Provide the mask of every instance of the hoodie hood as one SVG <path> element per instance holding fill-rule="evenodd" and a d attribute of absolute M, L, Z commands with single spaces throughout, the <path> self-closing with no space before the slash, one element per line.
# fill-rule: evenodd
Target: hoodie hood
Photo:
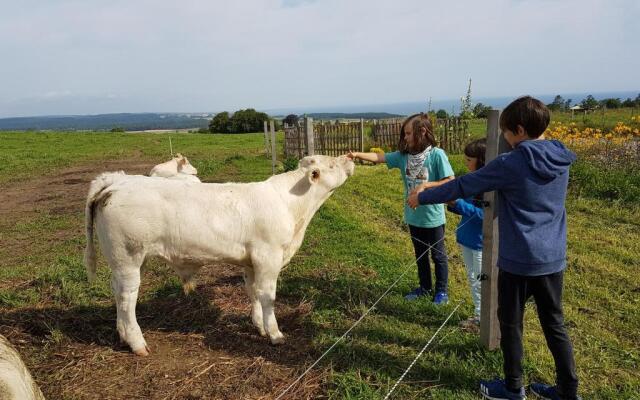
<path fill-rule="evenodd" d="M 569 167 L 576 159 L 576 155 L 565 147 L 560 141 L 554 140 L 527 140 L 518 144 L 517 148 L 523 155 L 527 163 L 538 176 L 545 179 L 553 179 L 567 171 Z"/>

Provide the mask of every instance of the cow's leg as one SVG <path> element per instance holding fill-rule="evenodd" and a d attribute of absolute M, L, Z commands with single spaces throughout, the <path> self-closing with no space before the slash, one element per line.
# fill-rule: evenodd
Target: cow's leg
<path fill-rule="evenodd" d="M 245 267 L 244 274 L 245 287 L 247 294 L 251 301 L 252 306 L 251 315 L 252 321 L 254 325 L 258 330 L 261 336 L 267 336 L 266 332 L 264 328 L 262 306 L 258 298 L 255 293 L 254 278 L 254 273 L 253 269 L 249 267 Z"/>
<path fill-rule="evenodd" d="M 271 248 L 267 248 L 263 251 L 259 251 L 252 253 L 252 258 L 255 282 L 254 281 L 255 293 L 262 307 L 263 319 L 263 326 L 273 344 L 280 344 L 284 342 L 284 337 L 278 328 L 277 321 L 274 312 L 274 303 L 276 295 L 276 290 L 277 280 L 282 264 L 282 251 Z"/>
<path fill-rule="evenodd" d="M 115 296 L 117 311 L 117 328 L 120 338 L 129 345 L 132 351 L 136 354 L 142 356 L 148 356 L 149 350 L 136 319 L 135 310 L 140 282 L 140 270 L 139 266 L 122 268 L 114 268 L 112 272 L 112 288 Z"/>

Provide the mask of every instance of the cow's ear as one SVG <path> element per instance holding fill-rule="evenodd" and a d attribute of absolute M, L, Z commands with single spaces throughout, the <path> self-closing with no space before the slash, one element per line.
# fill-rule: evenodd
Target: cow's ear
<path fill-rule="evenodd" d="M 175 158 L 180 159 L 184 158 L 184 156 L 180 153 L 176 153 L 176 154 Z"/>
<path fill-rule="evenodd" d="M 183 157 L 181 158 L 177 161 L 179 165 L 183 166 L 186 165 L 187 160 Z"/>
<path fill-rule="evenodd" d="M 314 184 L 318 182 L 320 178 L 320 169 L 318 168 L 310 168 L 307 174 L 310 183 Z"/>

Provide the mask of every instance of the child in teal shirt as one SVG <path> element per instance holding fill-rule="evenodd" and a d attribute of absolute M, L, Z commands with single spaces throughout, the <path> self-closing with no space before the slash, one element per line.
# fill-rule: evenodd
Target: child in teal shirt
<path fill-rule="evenodd" d="M 422 113 L 409 116 L 402 125 L 398 151 L 383 154 L 379 153 L 369 153 L 351 152 L 347 155 L 353 159 L 360 159 L 377 163 L 386 163 L 389 169 L 396 168 L 400 169 L 404 190 L 404 198 L 407 199 L 409 194 L 416 188 L 426 189 L 438 186 L 454 178 L 454 173 L 444 151 L 437 147 L 431 122 L 428 116 Z M 429 249 L 436 275 L 434 304 L 446 304 L 448 300 L 448 266 L 446 250 L 444 245 L 445 219 L 444 204 L 418 206 L 415 210 L 409 207 L 405 200 L 404 211 L 404 220 L 409 226 L 418 267 L 419 286 L 404 297 L 408 300 L 413 300 L 433 293 L 433 288 L 429 259 Z"/>

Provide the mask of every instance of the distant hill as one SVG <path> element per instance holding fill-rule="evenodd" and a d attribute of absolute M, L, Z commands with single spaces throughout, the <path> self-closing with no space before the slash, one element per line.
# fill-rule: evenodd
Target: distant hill
<path fill-rule="evenodd" d="M 0 118 L 0 131 L 13 130 L 87 130 L 108 131 L 114 128 L 122 128 L 129 131 L 164 129 L 190 129 L 207 128 L 209 121 L 216 113 L 119 113 L 117 114 L 80 115 L 56 116 L 47 116 Z M 335 113 L 311 113 L 306 115 L 317 120 L 353 119 L 380 119 L 401 117 L 401 115 L 382 112 Z"/>
<path fill-rule="evenodd" d="M 127 130 L 147 130 L 156 129 L 207 128 L 209 120 L 214 114 L 202 113 L 198 114 L 176 113 L 122 113 L 118 114 L 79 115 L 63 116 L 47 116 L 4 118 L 0 119 L 0 130 L 110 130 L 117 127 Z"/>

